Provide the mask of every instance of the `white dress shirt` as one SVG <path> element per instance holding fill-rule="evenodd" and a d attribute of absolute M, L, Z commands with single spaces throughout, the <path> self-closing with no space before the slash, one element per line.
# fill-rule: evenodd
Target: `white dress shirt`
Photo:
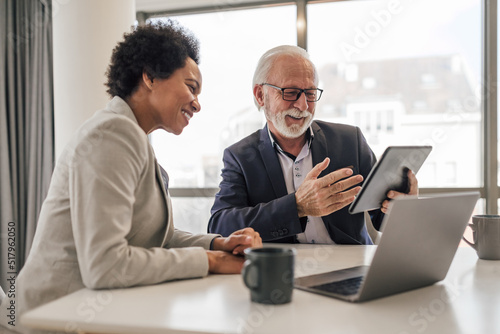
<path fill-rule="evenodd" d="M 276 149 L 281 166 L 285 181 L 288 194 L 295 193 L 304 180 L 306 175 L 313 169 L 312 156 L 310 148 L 313 138 L 313 131 L 309 127 L 310 135 L 309 139 L 304 145 L 300 153 L 294 160 L 290 155 L 283 151 L 279 145 L 274 139 L 269 130 L 268 130 L 271 142 Z M 331 239 L 327 230 L 321 217 L 308 216 L 305 232 L 297 235 L 297 238 L 300 243 L 309 243 L 334 244 L 333 240 Z"/>

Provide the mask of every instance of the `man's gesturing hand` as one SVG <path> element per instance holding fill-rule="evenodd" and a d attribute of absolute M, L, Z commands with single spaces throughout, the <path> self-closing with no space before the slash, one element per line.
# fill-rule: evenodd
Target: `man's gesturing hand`
<path fill-rule="evenodd" d="M 317 178 L 323 170 L 329 165 L 330 159 L 326 158 L 324 161 L 318 164 L 309 172 L 301 185 L 297 190 L 295 194 L 298 213 L 299 217 L 310 216 L 324 216 L 343 208 L 352 202 L 361 189 L 359 186 L 349 189 L 353 186 L 363 181 L 363 177 L 360 175 L 351 176 L 354 172 L 349 168 L 343 168 L 330 173 L 321 178 Z"/>

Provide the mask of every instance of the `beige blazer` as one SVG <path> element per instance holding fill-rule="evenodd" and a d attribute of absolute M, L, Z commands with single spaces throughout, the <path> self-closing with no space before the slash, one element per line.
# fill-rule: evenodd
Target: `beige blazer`
<path fill-rule="evenodd" d="M 85 287 L 94 289 L 126 287 L 151 284 L 177 279 L 206 276 L 208 272 L 208 259 L 205 251 L 216 235 L 195 235 L 177 230 L 173 226 L 170 199 L 161 179 L 161 174 L 147 136 L 139 126 L 132 111 L 124 100 L 115 96 L 104 109 L 98 112 L 80 128 L 61 156 L 56 165 L 47 197 L 42 207 L 32 248 L 26 263 L 17 279 L 18 305 L 18 316 L 30 309 Z"/>

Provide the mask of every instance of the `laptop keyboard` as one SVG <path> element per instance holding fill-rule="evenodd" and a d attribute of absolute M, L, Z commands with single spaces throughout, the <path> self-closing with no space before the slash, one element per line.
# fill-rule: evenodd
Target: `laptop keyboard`
<path fill-rule="evenodd" d="M 324 284 L 311 287 L 313 288 L 328 292 L 334 293 L 346 296 L 353 295 L 357 293 L 363 281 L 364 276 L 356 277 L 339 281 Z"/>

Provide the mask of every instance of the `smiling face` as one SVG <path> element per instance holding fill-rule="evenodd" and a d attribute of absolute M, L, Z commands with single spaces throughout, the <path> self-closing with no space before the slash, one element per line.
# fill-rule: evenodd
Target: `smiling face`
<path fill-rule="evenodd" d="M 177 70 L 167 79 L 154 79 L 150 87 L 149 101 L 151 123 L 153 123 L 151 131 L 160 128 L 177 135 L 181 133 L 195 113 L 200 111 L 201 107 L 198 101 L 198 96 L 201 92 L 202 78 L 198 66 L 191 58 L 187 58 L 185 66 Z"/>
<path fill-rule="evenodd" d="M 267 86 L 257 85 L 254 89 L 257 100 L 263 106 L 270 131 L 277 137 L 289 139 L 302 138 L 305 132 L 310 125 L 312 121 L 314 114 L 316 102 L 307 102 L 304 94 L 301 95 L 297 101 L 284 101 L 280 90 Z M 306 60 L 297 56 L 284 55 L 278 57 L 275 61 L 268 77 L 268 83 L 283 88 L 294 88 L 305 89 L 316 88 L 313 66 Z"/>

